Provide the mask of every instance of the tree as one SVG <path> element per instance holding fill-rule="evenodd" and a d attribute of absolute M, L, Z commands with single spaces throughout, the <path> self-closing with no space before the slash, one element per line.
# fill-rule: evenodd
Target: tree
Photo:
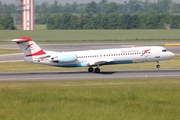
<path fill-rule="evenodd" d="M 140 21 L 138 15 L 133 15 L 131 18 L 131 29 L 139 29 L 140 27 Z"/>
<path fill-rule="evenodd" d="M 36 6 L 35 10 L 36 8 L 36 13 L 42 14 L 45 13 L 49 12 L 49 3 L 48 2 L 44 2 L 40 5 L 36 5 Z"/>
<path fill-rule="evenodd" d="M 170 4 L 169 13 L 180 13 L 180 4 L 178 4 L 174 2 L 173 2 Z"/>
<path fill-rule="evenodd" d="M 99 13 L 95 16 L 94 21 L 95 30 L 96 29 L 107 29 L 108 27 L 108 17 L 107 16 L 102 14 L 103 13 Z"/>
<path fill-rule="evenodd" d="M 146 1 L 142 2 L 143 10 L 143 12 L 147 13 L 149 8 L 149 4 L 150 4 L 149 0 L 144 0 Z"/>
<path fill-rule="evenodd" d="M 119 21 L 119 15 L 116 13 L 111 13 L 110 15 L 109 13 L 108 20 L 108 29 L 118 29 L 119 28 L 119 24 L 118 19 Z"/>
<path fill-rule="evenodd" d="M 108 1 L 106 0 L 101 0 L 98 4 L 98 12 L 105 13 L 107 8 L 107 5 Z"/>
<path fill-rule="evenodd" d="M 46 24 L 51 15 L 50 15 L 49 11 L 48 13 L 45 13 L 37 15 L 35 21 L 36 24 Z"/>
<path fill-rule="evenodd" d="M 161 16 L 157 14 L 149 14 L 146 19 L 146 27 L 149 29 L 159 29 L 162 28 L 160 29 L 164 28 L 163 24 L 160 24 L 161 18 Z"/>
<path fill-rule="evenodd" d="M 129 14 L 123 14 L 120 18 L 119 26 L 120 24 L 119 28 L 122 29 L 131 29 L 131 15 Z"/>
<path fill-rule="evenodd" d="M 118 4 L 118 13 L 123 14 L 127 13 L 127 9 L 126 4 Z"/>
<path fill-rule="evenodd" d="M 0 14 L 2 14 L 3 6 L 1 0 L 0 3 Z"/>
<path fill-rule="evenodd" d="M 178 15 L 173 15 L 172 17 L 171 24 L 171 28 L 174 29 L 180 29 L 180 16 Z"/>
<path fill-rule="evenodd" d="M 111 2 L 107 4 L 107 6 L 106 10 L 105 10 L 107 14 L 113 13 L 117 13 L 118 11 L 118 4 L 114 2 Z"/>
<path fill-rule="evenodd" d="M 141 2 L 138 0 L 130 0 L 126 5 L 128 9 L 127 13 L 130 14 L 137 12 L 137 10 L 142 9 Z"/>
<path fill-rule="evenodd" d="M 171 28 L 174 29 L 179 29 L 180 27 L 180 16 L 176 15 L 162 14 L 138 14 L 133 15 L 127 14 L 120 15 L 117 13 L 112 13 L 108 15 L 102 14 L 103 13 L 99 13 L 96 15 L 81 15 L 79 16 L 68 13 L 63 13 L 65 14 L 57 14 L 53 15 L 48 19 L 47 28 L 50 29 L 165 29 L 165 25 L 171 25 Z"/>
<path fill-rule="evenodd" d="M 148 11 L 150 13 L 160 13 L 160 10 L 157 4 L 155 3 L 150 3 Z"/>
<path fill-rule="evenodd" d="M 91 3 L 87 3 L 86 7 L 85 8 L 85 12 L 90 15 L 96 14 L 98 10 L 98 8 L 96 2 L 92 1 Z"/>
<path fill-rule="evenodd" d="M 170 4 L 172 3 L 172 0 L 158 0 L 157 5 L 160 11 L 158 12 L 161 13 L 167 13 L 168 12 L 170 8 Z"/>
<path fill-rule="evenodd" d="M 83 29 L 95 29 L 96 28 L 95 25 L 94 20 L 95 20 L 93 16 L 88 14 L 89 15 L 85 15 L 84 19 L 85 23 L 84 24 Z"/>
<path fill-rule="evenodd" d="M 50 29 L 78 29 L 78 17 L 69 13 L 66 13 L 62 14 L 54 15 L 50 18 L 49 19 L 47 23 L 47 28 Z"/>
<path fill-rule="evenodd" d="M 64 7 L 63 8 L 63 12 L 70 13 L 72 11 L 71 8 L 71 4 L 70 3 L 66 3 Z"/>
<path fill-rule="evenodd" d="M 12 17 L 8 15 L 3 15 L 5 16 L 0 16 L 0 29 L 2 30 L 6 30 L 4 29 L 9 30 L 15 30 L 14 22 Z"/>
<path fill-rule="evenodd" d="M 54 2 L 51 6 L 50 4 L 50 8 L 49 8 L 51 13 L 58 13 L 59 11 L 58 1 L 56 0 L 54 0 Z"/>
<path fill-rule="evenodd" d="M 79 13 L 79 8 L 78 10 L 79 6 L 77 2 L 72 2 L 74 3 L 70 6 L 72 6 L 72 10 L 74 10 L 71 12 L 78 13 Z"/>

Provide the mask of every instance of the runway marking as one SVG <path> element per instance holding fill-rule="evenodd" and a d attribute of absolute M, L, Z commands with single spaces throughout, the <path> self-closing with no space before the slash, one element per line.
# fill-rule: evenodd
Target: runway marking
<path fill-rule="evenodd" d="M 171 44 L 165 44 L 165 46 L 180 46 L 180 44 L 178 43 L 175 43 Z"/>

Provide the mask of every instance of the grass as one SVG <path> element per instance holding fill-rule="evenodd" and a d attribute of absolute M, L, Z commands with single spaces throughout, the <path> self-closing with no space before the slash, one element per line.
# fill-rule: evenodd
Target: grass
<path fill-rule="evenodd" d="M 47 30 L 46 24 L 36 24 L 35 26 L 35 30 Z"/>
<path fill-rule="evenodd" d="M 9 62 L 7 63 L 0 63 L 1 68 L 0 71 L 1 72 L 23 72 L 40 71 L 87 71 L 87 67 L 71 68 L 66 68 L 56 67 L 44 65 L 37 64 L 25 62 Z M 149 69 L 158 69 L 155 67 L 157 63 L 155 62 L 151 62 L 149 63 L 145 63 L 127 64 L 117 65 L 101 66 L 101 71 L 112 70 L 126 70 Z M 176 57 L 172 59 L 165 62 L 159 63 L 161 64 L 161 68 L 159 69 L 180 69 L 180 56 L 174 56 Z"/>
<path fill-rule="evenodd" d="M 21 119 L 32 120 L 46 119 L 59 120 L 100 120 L 104 119 L 109 120 L 145 120 L 178 120 L 180 117 L 180 101 L 179 103 L 180 95 L 180 79 L 178 78 L 163 79 L 157 78 L 159 79 L 142 78 L 144 79 L 108 80 L 94 80 L 90 81 L 84 80 L 78 81 L 45 81 L 5 82 L 1 82 L 0 87 L 0 119 L 4 119 L 17 120 Z"/>
<path fill-rule="evenodd" d="M 180 30 L 44 30 L 40 29 L 42 30 L 27 31 L 17 30 L 13 31 L 9 30 L 1 30 L 0 41 L 1 43 L 5 43 L 11 40 L 12 39 L 17 38 L 23 36 L 28 36 L 33 38 L 36 42 L 47 43 L 55 42 L 62 43 L 70 43 L 95 42 L 113 42 L 132 41 L 150 41 L 148 40 L 155 41 L 160 41 L 175 42 L 179 42 L 180 40 Z"/>
<path fill-rule="evenodd" d="M 47 28 L 46 29 L 46 24 L 36 24 L 35 26 L 35 30 L 46 30 Z M 22 30 L 22 26 L 19 24 L 17 24 L 15 25 L 17 30 Z"/>
<path fill-rule="evenodd" d="M 23 52 L 19 49 L 0 49 L 0 55 L 3 54 L 12 54 L 17 53 L 21 53 Z"/>

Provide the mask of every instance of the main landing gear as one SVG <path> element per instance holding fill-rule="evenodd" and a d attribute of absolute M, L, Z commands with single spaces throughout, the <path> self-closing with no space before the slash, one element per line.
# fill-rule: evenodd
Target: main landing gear
<path fill-rule="evenodd" d="M 159 63 L 155 66 L 158 68 L 160 68 L 159 61 L 156 62 Z"/>
<path fill-rule="evenodd" d="M 97 67 L 97 69 L 96 67 L 94 71 L 94 68 L 90 67 L 88 68 L 88 72 L 91 72 L 100 73 L 100 68 Z"/>

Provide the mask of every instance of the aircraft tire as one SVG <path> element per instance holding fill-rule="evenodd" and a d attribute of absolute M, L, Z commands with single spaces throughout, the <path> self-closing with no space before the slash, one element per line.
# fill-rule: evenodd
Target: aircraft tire
<path fill-rule="evenodd" d="M 100 73 L 100 69 L 99 68 L 95 68 L 95 73 Z"/>
<path fill-rule="evenodd" d="M 160 65 L 156 65 L 157 68 L 160 68 Z"/>
<path fill-rule="evenodd" d="M 93 72 L 94 70 L 91 66 L 89 69 L 88 67 L 88 72 Z"/>

